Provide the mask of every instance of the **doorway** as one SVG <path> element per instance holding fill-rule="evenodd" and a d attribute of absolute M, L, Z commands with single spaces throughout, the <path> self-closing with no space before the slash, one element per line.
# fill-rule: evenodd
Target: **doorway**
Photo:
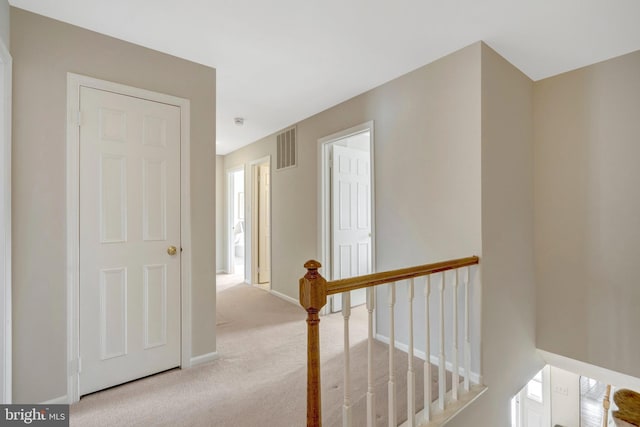
<path fill-rule="evenodd" d="M 240 167 L 227 171 L 228 193 L 228 210 L 227 214 L 228 222 L 228 240 L 229 244 L 228 251 L 228 273 L 237 276 L 239 280 L 243 281 L 245 274 L 245 245 L 246 241 L 245 236 L 245 191 L 244 168 Z"/>
<path fill-rule="evenodd" d="M 321 161 L 321 209 L 322 215 L 320 240 L 322 245 L 323 264 L 325 273 L 329 276 L 329 281 L 372 273 L 374 269 L 374 219 L 373 122 L 369 123 L 320 139 Z M 366 303 L 366 289 L 350 292 L 351 307 Z M 332 313 L 342 310 L 342 295 L 333 295 L 328 308 Z"/>
<path fill-rule="evenodd" d="M 9 404 L 12 400 L 12 367 L 11 286 L 11 103 L 12 73 L 12 59 L 6 46 L 0 40 L 0 194 L 0 345 L 0 403 Z"/>
<path fill-rule="evenodd" d="M 547 365 L 535 375 L 519 393 L 512 398 L 511 403 L 511 421 L 512 427 L 545 427 L 551 425 L 551 395 L 550 372 L 550 366 Z"/>
<path fill-rule="evenodd" d="M 188 367 L 191 363 L 190 259 L 189 136 L 189 100 L 68 73 L 68 110 L 75 113 L 68 122 L 67 160 L 68 346 L 68 399 L 72 404 L 82 395 L 179 366 Z"/>
<path fill-rule="evenodd" d="M 252 196 L 253 200 L 252 219 L 252 270 L 253 284 L 263 289 L 267 290 L 271 290 L 271 172 L 271 165 L 270 158 L 265 158 L 251 164 L 252 176 Z"/>

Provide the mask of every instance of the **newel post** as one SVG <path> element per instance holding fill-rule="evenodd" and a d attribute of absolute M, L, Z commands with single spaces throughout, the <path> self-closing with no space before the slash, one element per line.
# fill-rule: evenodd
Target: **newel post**
<path fill-rule="evenodd" d="M 306 274 L 300 281 L 300 301 L 301 305 L 307 312 L 308 341 L 307 352 L 307 427 L 318 427 L 322 426 L 321 409 L 320 353 L 319 332 L 319 311 L 326 304 L 327 294 L 327 281 L 317 272 L 321 265 L 318 261 L 311 260 L 306 262 L 304 266 L 307 270 Z"/>

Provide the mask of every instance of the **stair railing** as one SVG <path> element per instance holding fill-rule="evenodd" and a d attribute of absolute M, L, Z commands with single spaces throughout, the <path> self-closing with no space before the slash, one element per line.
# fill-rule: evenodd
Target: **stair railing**
<path fill-rule="evenodd" d="M 351 405 L 349 369 L 349 341 L 350 291 L 367 288 L 366 306 L 368 314 L 368 355 L 367 426 L 375 426 L 374 385 L 372 368 L 373 338 L 373 318 L 375 307 L 374 286 L 388 284 L 389 326 L 389 356 L 388 401 L 389 427 L 396 427 L 396 395 L 394 355 L 395 346 L 394 309 L 396 302 L 396 282 L 407 281 L 409 334 L 407 384 L 407 421 L 403 425 L 414 427 L 418 422 L 427 423 L 432 419 L 430 337 L 429 302 L 432 276 L 438 273 L 442 275 L 439 285 L 439 306 L 440 318 L 438 334 L 439 338 L 438 370 L 439 396 L 435 409 L 443 412 L 446 407 L 446 366 L 448 362 L 445 357 L 445 272 L 454 270 L 452 309 L 451 365 L 452 385 L 449 401 L 456 402 L 459 398 L 459 388 L 468 393 L 472 387 L 471 374 L 470 307 L 469 294 L 472 278 L 470 268 L 480 262 L 477 256 L 464 258 L 333 281 L 327 281 L 318 271 L 322 264 L 312 259 L 304 264 L 308 272 L 300 280 L 300 303 L 307 312 L 308 343 L 307 352 L 307 427 L 318 427 L 322 426 L 321 403 L 321 371 L 320 367 L 319 314 L 330 295 L 342 294 L 345 337 L 343 427 L 351 427 Z M 425 314 L 424 410 L 416 414 L 413 402 L 415 398 L 415 376 L 413 362 L 414 351 L 413 338 L 413 315 L 412 311 L 415 287 L 413 279 L 425 276 L 426 280 L 424 290 Z M 459 382 L 458 315 L 458 293 L 460 280 L 464 285 L 463 357 L 463 383 Z"/>

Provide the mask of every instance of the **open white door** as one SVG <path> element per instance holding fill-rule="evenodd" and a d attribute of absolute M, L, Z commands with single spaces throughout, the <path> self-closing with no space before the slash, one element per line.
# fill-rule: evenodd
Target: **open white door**
<path fill-rule="evenodd" d="M 331 186 L 331 249 L 332 258 L 331 263 L 333 280 L 372 273 L 371 204 L 371 179 L 370 152 L 336 144 L 332 145 Z M 352 306 L 366 303 L 366 288 L 351 292 L 351 302 Z M 342 306 L 341 298 L 333 298 L 332 311 L 340 311 Z"/>
<path fill-rule="evenodd" d="M 80 396 L 92 392 L 178 366 L 181 362 L 181 316 L 180 147 L 180 107 L 86 87 L 80 89 L 81 126 L 80 137 Z"/>
<path fill-rule="evenodd" d="M 270 267 L 271 265 L 270 255 L 271 243 L 270 218 L 270 164 L 266 163 L 258 166 L 258 258 L 258 283 L 263 284 L 270 283 L 271 277 Z"/>

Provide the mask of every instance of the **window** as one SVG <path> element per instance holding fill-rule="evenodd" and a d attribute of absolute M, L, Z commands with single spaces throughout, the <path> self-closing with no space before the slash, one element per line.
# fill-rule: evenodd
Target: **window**
<path fill-rule="evenodd" d="M 543 384 L 542 371 L 540 371 L 531 379 L 527 385 L 527 397 L 532 400 L 536 401 L 543 404 Z"/>

